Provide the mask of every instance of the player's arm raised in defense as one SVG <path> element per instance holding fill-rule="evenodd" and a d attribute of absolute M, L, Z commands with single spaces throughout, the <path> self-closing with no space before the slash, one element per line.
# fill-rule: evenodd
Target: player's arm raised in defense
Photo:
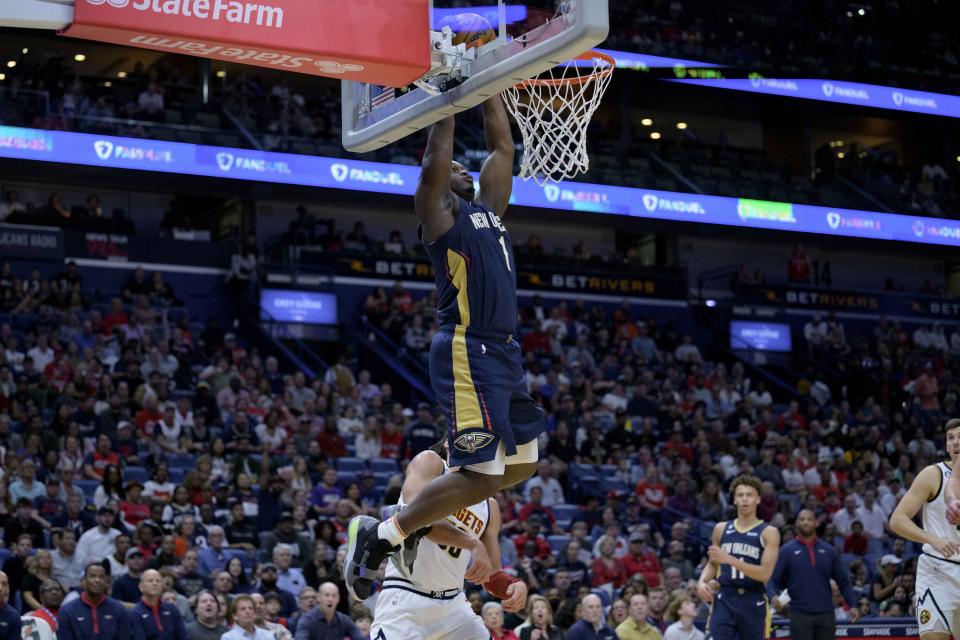
<path fill-rule="evenodd" d="M 775 527 L 766 527 L 761 535 L 764 547 L 761 557 L 761 563 L 757 565 L 745 562 L 737 558 L 725 551 L 715 542 L 708 551 L 711 561 L 719 565 L 729 565 L 747 577 L 765 584 L 769 581 L 775 569 L 779 555 L 780 533 Z"/>
<path fill-rule="evenodd" d="M 512 191 L 515 148 L 509 121 L 501 96 L 497 94 L 483 102 L 484 130 L 486 146 L 490 154 L 482 165 L 479 179 L 480 187 L 479 199 L 496 214 L 502 218 L 505 214 Z"/>
<path fill-rule="evenodd" d="M 527 585 L 523 582 L 506 574 L 502 569 L 499 541 L 499 533 L 501 529 L 501 515 L 498 502 L 493 498 L 488 498 L 489 521 L 485 530 L 481 536 L 481 540 L 491 562 L 493 572 L 483 586 L 488 592 L 502 600 L 501 605 L 506 611 L 515 613 L 524 609 L 526 605 L 528 589 Z"/>
<path fill-rule="evenodd" d="M 949 540 L 935 535 L 931 532 L 925 531 L 915 523 L 913 519 L 926 502 L 936 497 L 940 487 L 940 472 L 936 465 L 931 465 L 926 467 L 917 475 L 906 494 L 901 499 L 894 510 L 889 521 L 889 527 L 895 534 L 918 543 L 929 544 L 945 558 L 949 558 L 960 552 L 960 546 Z"/>
<path fill-rule="evenodd" d="M 708 556 L 707 561 L 703 567 L 697 587 L 697 591 L 700 598 L 707 603 L 712 603 L 715 595 L 713 586 L 710 583 L 718 578 L 720 565 L 714 562 L 711 556 Z M 723 530 L 726 524 L 724 521 L 716 523 L 711 535 L 712 545 L 719 546 Z"/>
<path fill-rule="evenodd" d="M 459 203 L 451 194 L 451 181 L 453 154 L 455 121 L 454 116 L 449 116 L 433 124 L 429 131 L 427 144 L 423 158 L 420 178 L 415 194 L 415 209 L 422 228 L 423 240 L 428 242 L 435 241 L 453 226 L 453 214 L 458 212 Z"/>
<path fill-rule="evenodd" d="M 492 573 L 500 569 L 499 547 L 497 547 L 496 567 L 492 566 L 492 558 L 489 554 L 488 546 L 479 540 L 464 533 L 445 518 L 433 523 L 430 533 L 425 537 L 436 544 L 469 550 L 471 554 L 471 564 L 465 576 L 467 580 L 476 584 L 483 584 Z M 435 452 L 428 450 L 416 455 L 406 469 L 405 479 L 401 491 L 405 505 L 409 504 L 432 479 L 443 473 L 443 461 Z M 488 531 L 493 527 L 492 517 L 487 526 Z M 499 511 L 497 525 L 499 528 Z"/>

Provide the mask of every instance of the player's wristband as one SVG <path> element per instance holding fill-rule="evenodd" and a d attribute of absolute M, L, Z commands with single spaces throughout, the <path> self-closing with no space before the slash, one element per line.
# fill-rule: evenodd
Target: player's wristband
<path fill-rule="evenodd" d="M 508 598 L 507 590 L 511 584 L 521 581 L 513 577 L 501 570 L 491 575 L 483 585 L 483 589 L 500 600 Z"/>

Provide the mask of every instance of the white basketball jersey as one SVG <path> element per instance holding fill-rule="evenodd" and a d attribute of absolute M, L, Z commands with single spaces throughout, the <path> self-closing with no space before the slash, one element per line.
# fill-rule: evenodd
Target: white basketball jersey
<path fill-rule="evenodd" d="M 936 465 L 941 474 L 940 486 L 935 497 L 924 504 L 922 510 L 922 525 L 924 530 L 937 536 L 951 541 L 960 545 L 960 530 L 955 526 L 949 524 L 946 515 L 947 506 L 944 497 L 944 488 L 951 475 L 951 470 L 944 461 Z M 932 546 L 925 544 L 922 549 L 924 553 L 942 559 L 942 557 Z"/>
<path fill-rule="evenodd" d="M 426 592 L 454 590 L 463 588 L 464 579 L 472 554 L 464 549 L 441 546 L 423 537 L 419 543 L 411 577 L 413 588 Z M 488 501 L 485 501 L 463 509 L 445 519 L 462 532 L 475 539 L 479 539 L 487 527 L 490 518 Z M 386 566 L 386 577 L 406 579 L 406 575 L 397 568 L 393 560 Z M 449 472 L 445 462 L 444 473 Z M 401 496 L 399 504 L 404 504 Z"/>

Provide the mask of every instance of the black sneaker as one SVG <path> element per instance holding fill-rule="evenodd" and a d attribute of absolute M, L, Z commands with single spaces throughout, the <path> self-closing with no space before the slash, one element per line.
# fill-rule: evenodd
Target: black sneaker
<path fill-rule="evenodd" d="M 373 582 L 376 578 L 381 564 L 391 552 L 395 552 L 398 547 L 392 547 L 387 541 L 378 537 L 378 527 L 381 521 L 369 516 L 356 516 L 350 522 L 348 528 L 348 548 L 344 563 L 343 572 L 348 592 L 357 600 L 364 600 L 370 595 Z"/>
<path fill-rule="evenodd" d="M 419 540 L 429 534 L 432 528 L 428 526 L 418 530 L 412 535 L 408 537 L 397 547 L 392 550 L 389 555 L 394 556 L 396 561 L 396 565 L 408 580 L 412 577 L 413 566 L 417 556 Z M 385 521 L 397 514 L 403 508 L 399 505 L 391 505 L 384 507 L 381 511 L 381 517 Z"/>

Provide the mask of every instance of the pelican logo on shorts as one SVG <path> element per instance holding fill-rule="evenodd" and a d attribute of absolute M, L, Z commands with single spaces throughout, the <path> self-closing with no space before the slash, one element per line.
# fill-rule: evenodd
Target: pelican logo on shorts
<path fill-rule="evenodd" d="M 924 625 L 928 623 L 931 619 L 931 615 L 930 611 L 926 609 L 921 609 L 919 617 L 920 624 Z"/>
<path fill-rule="evenodd" d="M 97 155 L 100 159 L 105 160 L 109 159 L 113 150 L 114 146 L 112 142 L 104 140 L 97 140 L 94 144 L 94 148 Z"/>
<path fill-rule="evenodd" d="M 454 440 L 454 447 L 459 450 L 467 453 L 472 454 L 490 444 L 494 439 L 492 434 L 481 432 L 474 432 L 461 435 Z"/>

